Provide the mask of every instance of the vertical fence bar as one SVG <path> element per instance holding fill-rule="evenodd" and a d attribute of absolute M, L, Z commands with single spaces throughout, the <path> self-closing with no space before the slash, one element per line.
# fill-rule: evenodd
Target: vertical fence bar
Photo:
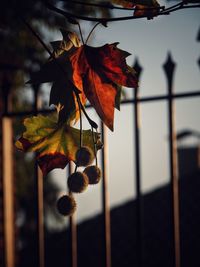
<path fill-rule="evenodd" d="M 139 91 L 137 87 L 134 91 L 134 97 L 135 101 L 134 106 L 134 121 L 135 141 L 135 171 L 136 179 L 135 177 L 136 193 L 136 241 L 137 247 L 136 245 L 137 253 L 137 259 L 138 267 L 142 267 L 143 265 L 143 244 L 142 223 L 142 219 L 143 221 L 142 214 L 142 201 L 141 186 L 141 182 L 140 161 L 140 133 L 139 102 L 138 103 L 139 95 Z M 138 79 L 139 80 L 142 69 L 137 60 L 137 58 L 134 65 L 134 69 L 136 70 Z"/>
<path fill-rule="evenodd" d="M 172 214 L 173 234 L 173 238 L 174 260 L 174 266 L 176 267 L 180 267 L 180 237 L 179 214 L 179 199 L 178 176 L 177 153 L 176 135 L 175 128 L 175 109 L 173 97 L 173 78 L 174 74 L 175 64 L 172 59 L 170 54 L 168 54 L 168 57 L 166 62 L 163 66 L 166 75 L 168 88 L 168 114 L 169 136 L 169 141 L 170 173 L 171 194 L 172 198 Z"/>
<path fill-rule="evenodd" d="M 44 208 L 43 189 L 43 176 L 41 171 L 38 166 L 36 160 L 35 163 L 35 191 L 36 197 L 35 195 L 36 205 L 36 209 L 37 229 L 37 234 L 38 238 L 37 242 L 38 248 L 38 265 L 39 267 L 43 267 L 45 266 L 45 262 L 44 237 Z M 41 105 L 39 97 L 38 98 L 39 92 L 39 87 L 37 86 L 33 86 L 34 94 L 34 107 L 33 105 L 34 114 L 37 115 L 38 109 L 39 109 Z"/>
<path fill-rule="evenodd" d="M 44 267 L 45 266 L 44 251 L 44 212 L 43 193 L 43 176 L 41 171 L 38 166 L 36 166 L 37 178 L 36 176 L 37 184 L 37 195 L 38 213 L 38 241 L 39 259 L 39 265 L 40 267 Z"/>
<path fill-rule="evenodd" d="M 71 256 L 72 262 L 71 266 L 73 267 L 77 267 L 78 266 L 77 249 L 77 231 L 76 218 L 74 213 L 69 219 L 70 224 L 71 240 Z M 69 176 L 72 172 L 72 167 L 70 162 L 69 161 L 68 168 L 68 174 Z M 71 191 L 70 194 L 71 195 L 72 195 Z"/>
<path fill-rule="evenodd" d="M 3 159 L 3 197 L 4 215 L 3 213 L 4 219 L 4 230 L 5 250 L 5 263 L 6 267 L 15 267 L 15 223 L 14 200 L 14 185 L 13 158 L 13 142 L 12 119 L 3 116 L 2 123 L 2 141 L 3 145 L 2 149 Z"/>
<path fill-rule="evenodd" d="M 3 100 L 1 91 L 1 87 L 0 89 L 0 252 L 1 250 L 0 259 L 0 266 L 5 266 L 5 255 L 4 236 L 4 219 L 3 198 L 3 158 L 3 152 L 2 148 L 3 144 L 2 137 L 2 132 L 3 126 L 2 128 L 3 114 Z"/>
<path fill-rule="evenodd" d="M 107 167 L 108 161 L 108 147 L 107 134 L 107 130 L 104 124 L 102 123 L 101 122 L 102 141 L 104 145 L 104 146 L 102 150 L 102 172 L 103 176 L 102 191 L 103 209 L 104 219 L 104 224 L 105 244 L 105 266 L 107 267 L 111 267 L 111 245 L 110 218 L 110 212 L 109 199 L 108 180 L 108 165 Z"/>
<path fill-rule="evenodd" d="M 78 266 L 77 251 L 77 228 L 75 215 L 74 213 L 71 217 L 70 215 L 70 224 L 71 240 L 71 253 L 72 263 L 72 267 L 76 267 Z M 71 192 L 70 195 L 72 194 Z"/>
<path fill-rule="evenodd" d="M 12 119 L 7 117 L 8 112 L 12 110 L 11 91 L 11 86 L 12 86 L 10 77 L 9 72 L 5 72 L 3 76 L 2 86 L 3 106 L 4 114 L 5 114 L 2 118 L 2 165 L 3 171 L 2 169 L 3 175 L 3 207 L 4 229 L 4 233 L 5 255 L 5 267 L 15 267 L 16 263 L 15 250 L 15 219 L 14 196 L 14 169 L 13 152 L 14 154 L 13 147 L 13 132 Z"/>
<path fill-rule="evenodd" d="M 140 162 L 140 133 L 139 116 L 138 95 L 138 89 L 135 89 L 134 93 L 135 97 L 134 112 L 134 118 L 135 138 L 135 165 L 136 171 L 135 169 L 136 177 L 136 181 L 135 179 L 136 185 L 136 236 L 137 252 L 138 266 L 141 267 L 142 265 L 142 260 L 143 256 L 142 249 L 142 202 L 141 187 L 141 183 Z"/>

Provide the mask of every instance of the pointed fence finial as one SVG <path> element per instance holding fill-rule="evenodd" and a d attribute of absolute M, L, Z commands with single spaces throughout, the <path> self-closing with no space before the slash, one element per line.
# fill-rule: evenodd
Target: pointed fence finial
<path fill-rule="evenodd" d="M 168 55 L 166 61 L 163 66 L 164 71 L 167 79 L 168 87 L 168 91 L 171 92 L 172 90 L 172 86 L 173 82 L 174 72 L 176 65 L 176 64 L 173 60 L 170 52 L 168 52 Z"/>
<path fill-rule="evenodd" d="M 136 56 L 135 61 L 133 67 L 136 72 L 136 77 L 137 75 L 138 80 L 140 80 L 141 72 L 142 74 L 143 69 L 139 62 L 138 58 Z"/>

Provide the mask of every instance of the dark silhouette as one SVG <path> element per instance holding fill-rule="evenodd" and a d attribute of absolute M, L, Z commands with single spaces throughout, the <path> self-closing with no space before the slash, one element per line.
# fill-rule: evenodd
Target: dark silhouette
<path fill-rule="evenodd" d="M 142 227 L 143 231 L 143 260 L 144 266 L 153 267 L 169 267 L 173 266 L 172 237 L 172 232 L 170 202 L 170 186 L 166 185 L 151 192 L 143 195 L 143 211 L 144 219 Z M 199 251 L 200 243 L 200 196 L 199 192 L 200 184 L 200 172 L 196 172 L 181 178 L 179 182 L 180 188 L 180 219 L 181 223 L 180 227 L 181 231 L 181 267 L 200 267 Z M 112 266 L 115 267 L 137 266 L 136 243 L 135 239 L 136 235 L 136 201 L 133 200 L 111 210 L 111 231 L 112 253 Z M 103 216 L 99 215 L 78 225 L 78 267 L 100 267 L 104 266 L 104 249 Z M 46 267 L 56 266 L 58 263 L 60 267 L 71 266 L 71 258 L 70 231 L 67 229 L 61 232 L 55 233 L 46 232 L 46 239 L 45 243 L 46 249 Z M 29 243 L 25 250 L 21 251 L 21 256 L 20 267 L 30 266 L 35 266 L 32 260 L 34 248 Z"/>

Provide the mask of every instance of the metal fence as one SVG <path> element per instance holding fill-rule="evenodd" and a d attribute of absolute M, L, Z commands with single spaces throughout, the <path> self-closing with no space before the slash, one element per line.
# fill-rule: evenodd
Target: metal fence
<path fill-rule="evenodd" d="M 179 205 L 179 196 L 177 162 L 176 127 L 174 120 L 175 113 L 174 106 L 175 99 L 187 99 L 200 96 L 200 91 L 192 91 L 181 93 L 174 93 L 173 82 L 175 64 L 169 53 L 167 59 L 163 67 L 166 78 L 168 91 L 165 95 L 158 95 L 147 97 L 140 97 L 139 90 L 135 90 L 134 98 L 122 101 L 122 105 L 133 105 L 133 115 L 135 138 L 134 146 L 135 160 L 136 211 L 136 228 L 137 258 L 137 267 L 143 267 L 143 261 L 143 197 L 141 191 L 141 176 L 140 135 L 141 127 L 139 124 L 139 111 L 140 105 L 145 103 L 163 101 L 167 103 L 169 144 L 169 156 L 170 176 L 171 200 L 169 203 L 171 211 L 171 216 L 170 218 L 173 231 L 171 239 L 173 251 L 173 267 L 181 267 L 180 246 L 180 228 Z M 4 110 L 1 116 L 2 138 L 2 193 L 3 198 L 1 224 L 3 240 L 2 246 L 3 252 L 2 266 L 11 267 L 16 266 L 15 239 L 15 206 L 14 201 L 15 197 L 14 178 L 13 135 L 12 122 L 13 118 L 36 114 L 39 112 L 48 113 L 48 110 L 38 110 L 38 90 L 34 90 L 34 107 L 32 111 L 28 112 L 13 112 L 9 106 L 9 85 L 5 84 L 3 91 L 3 96 Z M 104 221 L 102 226 L 104 230 L 104 254 L 105 258 L 104 267 L 111 267 L 111 233 L 109 193 L 107 167 L 108 163 L 107 152 L 107 148 L 108 144 L 106 132 L 102 123 L 101 126 L 102 140 L 105 146 L 102 150 L 101 165 L 103 175 L 102 192 L 102 199 L 103 215 Z M 44 255 L 45 251 L 44 247 L 43 206 L 43 179 L 40 171 L 36 166 L 35 177 L 35 188 L 37 196 L 35 200 L 37 208 L 37 238 L 38 242 L 37 261 L 37 266 L 41 267 L 45 267 Z M 72 267 L 78 267 L 77 256 L 77 225 L 74 217 L 70 217 L 71 239 L 71 249 Z M 142 69 L 136 60 L 134 67 L 135 67 L 139 78 Z"/>

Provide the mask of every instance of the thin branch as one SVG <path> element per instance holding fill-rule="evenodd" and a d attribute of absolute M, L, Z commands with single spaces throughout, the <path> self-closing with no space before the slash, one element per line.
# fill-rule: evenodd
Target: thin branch
<path fill-rule="evenodd" d="M 176 4 L 167 8 L 166 8 L 162 11 L 163 13 L 166 12 L 171 12 L 169 11 L 173 9 L 174 8 L 175 8 L 179 7 L 179 9 L 181 5 L 182 7 L 183 3 L 184 2 L 180 2 Z"/>
<path fill-rule="evenodd" d="M 22 21 L 31 32 L 41 44 L 44 48 L 49 54 L 52 58 L 55 58 L 54 54 L 53 54 L 46 44 L 45 44 L 41 38 L 30 25 L 25 19 L 21 18 Z"/>
<path fill-rule="evenodd" d="M 143 18 L 147 18 L 148 20 L 148 16 L 147 15 L 137 16 L 127 16 L 123 17 L 107 18 L 103 18 L 89 17 L 73 14 L 67 11 L 64 11 L 48 3 L 46 5 L 48 9 L 49 9 L 57 13 L 62 15 L 67 18 L 73 17 L 74 18 L 87 21 L 103 23 L 108 22 L 122 21 L 127 20 L 131 20 Z M 146 9 L 151 10 L 160 10 L 160 12 L 154 16 L 152 17 L 156 17 L 160 15 L 170 15 L 168 14 L 178 10 L 190 8 L 199 8 L 200 6 L 199 4 L 189 5 L 188 4 L 186 5 L 181 2 L 177 4 L 170 7 L 166 9 L 163 6 L 159 7 L 149 7 L 145 8 L 146 11 Z M 139 10 L 144 10 L 144 7 L 143 9 L 136 9 Z M 135 8 L 131 9 L 134 10 L 135 10 Z"/>
<path fill-rule="evenodd" d="M 160 15 L 167 15 L 173 12 L 184 9 L 196 8 L 200 8 L 200 4 L 196 5 L 196 4 L 192 5 L 180 5 L 180 7 L 174 7 L 167 11 L 165 11 L 165 10 L 160 13 Z"/>
<path fill-rule="evenodd" d="M 67 19 L 71 17 L 82 20 L 86 21 L 97 22 L 104 24 L 106 22 L 112 22 L 116 21 L 131 20 L 141 18 L 145 18 L 148 16 L 136 16 L 138 17 L 130 16 L 121 17 L 111 18 L 103 18 L 89 17 L 73 14 L 67 11 L 63 11 L 63 10 L 56 7 L 48 3 L 46 5 L 48 9 L 53 11 L 61 15 L 62 15 L 67 18 Z M 147 8 L 150 9 L 156 9 L 157 11 L 158 7 L 154 8 Z M 161 7 L 158 9 L 163 9 L 163 7 Z M 135 10 L 135 9 L 136 8 L 132 9 Z M 140 10 L 142 9 L 137 9 Z"/>
<path fill-rule="evenodd" d="M 70 1 L 70 2 L 66 0 L 62 0 L 62 2 L 64 2 L 69 5 L 73 5 L 75 4 L 87 6 L 97 7 L 102 8 L 114 10 L 114 9 L 119 10 L 131 10 L 135 9 L 133 7 L 131 8 L 120 7 L 112 5 L 111 3 L 107 4 L 102 4 L 92 3 L 88 3 L 80 1 Z"/>

